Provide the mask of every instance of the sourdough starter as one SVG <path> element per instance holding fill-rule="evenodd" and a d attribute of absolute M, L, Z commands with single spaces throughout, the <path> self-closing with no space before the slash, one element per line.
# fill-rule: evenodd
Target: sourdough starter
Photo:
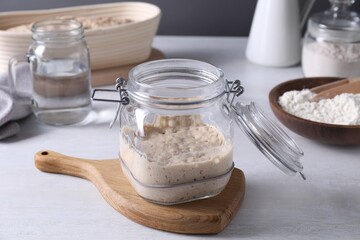
<path fill-rule="evenodd" d="M 168 203 L 173 203 L 182 202 L 207 196 L 215 195 L 221 192 L 227 183 L 230 177 L 230 173 L 233 164 L 232 159 L 232 145 L 217 128 L 211 125 L 201 123 L 197 117 L 191 116 L 185 116 L 181 117 L 161 117 L 159 121 L 153 125 L 146 125 L 143 130 L 144 136 L 140 136 L 131 129 L 127 127 L 123 128 L 120 135 L 120 157 L 126 166 L 124 171 L 130 181 L 140 195 L 146 198 L 157 202 Z M 166 186 L 166 188 L 158 189 L 152 188 L 152 186 Z M 225 176 L 218 178 L 210 179 L 225 174 L 229 173 Z M 126 167 L 130 170 L 132 177 L 127 171 Z M 199 181 L 208 179 L 210 181 Z"/>

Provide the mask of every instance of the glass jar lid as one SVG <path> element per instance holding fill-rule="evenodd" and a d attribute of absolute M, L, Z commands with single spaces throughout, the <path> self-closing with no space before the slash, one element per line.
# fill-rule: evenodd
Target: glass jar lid
<path fill-rule="evenodd" d="M 317 13 L 313 15 L 309 18 L 308 25 L 308 30 L 311 35 L 317 38 L 321 38 L 326 41 L 353 42 L 360 41 L 360 18 L 358 13 L 348 10 L 349 6 L 353 4 L 356 0 L 330 0 L 331 5 L 330 9 L 323 12 Z"/>
<path fill-rule="evenodd" d="M 224 74 L 220 69 L 210 64 L 198 60 L 182 59 L 165 59 L 147 62 L 138 65 L 129 71 L 129 80 L 126 86 L 131 99 L 142 105 L 151 106 L 158 108 L 174 109 L 197 108 L 201 107 L 201 103 L 216 101 L 224 94 Z"/>
<path fill-rule="evenodd" d="M 253 102 L 247 105 L 237 103 L 231 107 L 230 115 L 235 121 L 238 126 L 249 138 L 262 153 L 276 166 L 285 173 L 289 175 L 294 175 L 298 172 L 305 181 L 305 175 L 302 173 L 303 169 L 300 159 L 304 154 L 302 150 L 297 145 L 293 139 L 289 137 L 281 127 L 263 112 L 259 106 Z"/>

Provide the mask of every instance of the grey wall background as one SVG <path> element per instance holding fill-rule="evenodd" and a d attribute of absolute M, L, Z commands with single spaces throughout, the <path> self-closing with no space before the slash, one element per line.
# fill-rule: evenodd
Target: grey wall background
<path fill-rule="evenodd" d="M 162 17 L 158 33 L 160 35 L 204 35 L 227 36 L 248 36 L 257 0 L 144 0 L 143 1 L 155 4 L 162 9 Z M 63 7 L 90 4 L 117 2 L 122 1 L 110 0 L 0 0 L 0 12 L 6 11 L 29 10 Z M 328 0 L 317 0 L 313 7 L 312 12 L 320 12 L 330 7 Z M 360 0 L 352 6 L 353 10 L 360 12 Z M 304 4 L 305 0 L 298 0 L 301 6 Z"/>

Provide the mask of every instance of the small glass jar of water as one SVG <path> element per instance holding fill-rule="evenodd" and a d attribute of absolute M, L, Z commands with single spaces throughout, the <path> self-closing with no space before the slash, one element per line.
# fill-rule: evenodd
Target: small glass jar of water
<path fill-rule="evenodd" d="M 16 84 L 17 80 L 13 73 L 18 64 L 25 60 L 30 63 L 31 81 L 32 90 L 28 97 L 31 103 L 34 115 L 41 121 L 53 125 L 65 125 L 77 123 L 85 119 L 91 109 L 90 91 L 91 83 L 89 53 L 84 36 L 84 30 L 81 23 L 75 20 L 63 19 L 56 19 L 37 22 L 32 27 L 32 42 L 26 55 L 22 57 L 14 57 L 9 61 L 10 76 L 12 80 L 14 90 L 16 93 Z"/>

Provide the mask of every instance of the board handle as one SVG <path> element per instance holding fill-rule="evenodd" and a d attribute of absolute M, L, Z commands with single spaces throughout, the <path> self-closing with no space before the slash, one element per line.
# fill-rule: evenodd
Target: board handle
<path fill-rule="evenodd" d="M 43 150 L 45 151 L 40 151 L 36 153 L 34 158 L 35 160 L 35 166 L 40 170 L 44 172 L 54 173 L 58 173 L 68 175 L 79 177 L 87 179 L 92 175 L 90 173 L 94 168 L 93 164 L 97 161 L 93 160 L 89 160 L 71 157 L 53 151 L 47 150 Z"/>

